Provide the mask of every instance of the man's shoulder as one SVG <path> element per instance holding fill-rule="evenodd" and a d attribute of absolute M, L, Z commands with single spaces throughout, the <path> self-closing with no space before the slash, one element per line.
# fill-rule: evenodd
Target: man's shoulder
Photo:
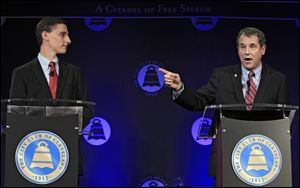
<path fill-rule="evenodd" d="M 215 71 L 217 73 L 230 73 L 240 71 L 241 67 L 240 65 L 228 65 L 230 66 L 225 66 L 216 68 Z"/>
<path fill-rule="evenodd" d="M 80 71 L 81 71 L 81 68 L 78 66 L 73 64 L 66 61 L 61 60 L 60 62 L 60 66 L 63 66 L 73 70 Z"/>
<path fill-rule="evenodd" d="M 265 75 L 270 75 L 280 78 L 285 78 L 286 76 L 285 74 L 278 70 L 274 68 L 273 68 L 270 66 L 266 64 L 264 66 L 263 64 L 263 69 L 261 70 L 267 74 Z"/>
<path fill-rule="evenodd" d="M 19 71 L 17 72 L 21 71 L 25 71 L 29 69 L 30 67 L 35 66 L 38 62 L 37 58 L 34 59 L 20 66 L 15 68 L 14 71 Z"/>

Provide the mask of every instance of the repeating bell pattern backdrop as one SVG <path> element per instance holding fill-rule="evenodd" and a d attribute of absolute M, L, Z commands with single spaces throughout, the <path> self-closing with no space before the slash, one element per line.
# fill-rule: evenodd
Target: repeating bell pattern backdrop
<path fill-rule="evenodd" d="M 236 36 L 240 29 L 250 26 L 259 28 L 266 33 L 267 41 L 267 50 L 263 62 L 286 74 L 289 80 L 291 104 L 299 105 L 299 24 L 296 20 L 280 19 L 275 16 L 269 19 L 261 17 L 248 17 L 196 16 L 187 16 L 178 12 L 178 16 L 118 16 L 96 17 L 63 15 L 67 22 L 72 42 L 66 54 L 58 57 L 83 68 L 84 74 L 91 100 L 96 102 L 96 112 L 95 116 L 86 127 L 86 131 L 92 130 L 95 134 L 91 136 L 82 136 L 81 141 L 84 169 L 84 175 L 80 179 L 81 186 L 163 186 L 167 185 L 176 186 L 213 186 L 213 179 L 207 175 L 211 145 L 211 139 L 196 139 L 200 123 L 209 127 L 211 121 L 209 117 L 202 120 L 202 113 L 187 111 L 173 102 L 170 89 L 165 86 L 162 73 L 158 72 L 158 67 L 162 67 L 178 73 L 187 87 L 195 89 L 206 83 L 215 68 L 239 63 L 236 45 Z M 7 16 L 1 18 L 1 98 L 7 98 L 12 69 L 29 61 L 37 55 L 39 49 L 34 34 L 36 24 L 42 16 L 20 17 L 14 17 Z M 298 149 L 299 131 L 298 127 L 293 130 L 293 166 L 299 166 L 298 161 L 299 156 Z M 293 169 L 296 178 L 299 173 L 299 169 Z M 298 185 L 298 178 L 294 179 L 294 183 Z M 298 125 L 298 114 L 295 120 Z"/>

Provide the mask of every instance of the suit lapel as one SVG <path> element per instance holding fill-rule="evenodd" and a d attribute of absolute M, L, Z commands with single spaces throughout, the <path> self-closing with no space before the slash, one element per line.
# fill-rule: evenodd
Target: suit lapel
<path fill-rule="evenodd" d="M 263 93 L 267 93 L 266 89 L 269 82 L 270 81 L 269 70 L 267 66 L 263 66 L 261 76 L 261 78 L 258 89 L 257 90 L 256 96 L 254 102 L 255 103 L 261 103 L 263 95 Z"/>
<path fill-rule="evenodd" d="M 60 61 L 59 65 L 59 69 L 58 86 L 56 95 L 58 99 L 59 98 L 61 97 L 64 85 L 65 85 L 66 79 L 68 77 L 69 69 L 68 64 L 62 61 Z"/>
<path fill-rule="evenodd" d="M 42 69 L 40 64 L 38 60 L 39 59 L 34 59 L 36 60 L 33 60 L 31 67 L 31 69 L 36 77 L 38 81 L 39 81 L 42 88 L 45 92 L 48 98 L 51 98 L 51 92 L 49 86 Z"/>
<path fill-rule="evenodd" d="M 232 75 L 229 76 L 233 79 L 232 80 L 234 88 L 234 91 L 238 102 L 242 104 L 243 102 L 244 104 L 244 99 L 242 89 L 241 79 L 241 75 L 242 75 L 240 66 L 235 66 L 232 72 Z"/>

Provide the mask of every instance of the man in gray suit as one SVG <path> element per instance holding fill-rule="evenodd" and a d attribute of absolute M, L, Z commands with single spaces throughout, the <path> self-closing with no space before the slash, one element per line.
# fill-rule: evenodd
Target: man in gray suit
<path fill-rule="evenodd" d="M 269 66 L 262 64 L 262 58 L 266 51 L 266 39 L 264 33 L 256 28 L 248 27 L 241 30 L 238 35 L 236 42 L 241 65 L 234 65 L 215 69 L 207 84 L 203 86 L 196 91 L 195 92 L 185 86 L 181 80 L 180 75 L 161 68 L 160 71 L 164 73 L 165 83 L 168 87 L 172 88 L 173 98 L 176 103 L 191 111 L 200 111 L 204 110 L 205 106 L 215 104 L 240 104 L 245 103 L 249 104 L 258 103 L 285 104 L 289 104 L 289 99 L 287 79 L 285 75 L 273 69 Z M 213 142 L 210 164 L 209 175 L 215 177 L 216 175 L 216 153 L 215 142 Z M 249 82 L 249 72 L 252 72 L 251 76 L 253 85 Z M 213 124 L 210 129 L 214 131 L 217 125 Z M 246 98 L 249 92 L 251 100 Z"/>

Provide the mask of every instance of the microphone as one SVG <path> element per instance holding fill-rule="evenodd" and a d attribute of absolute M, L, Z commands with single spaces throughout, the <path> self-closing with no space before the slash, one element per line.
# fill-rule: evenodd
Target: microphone
<path fill-rule="evenodd" d="M 51 71 L 49 74 L 50 77 L 53 77 L 54 75 L 54 71 Z"/>
<path fill-rule="evenodd" d="M 250 81 L 248 79 L 247 82 L 246 81 L 247 84 L 248 89 L 250 86 Z"/>

